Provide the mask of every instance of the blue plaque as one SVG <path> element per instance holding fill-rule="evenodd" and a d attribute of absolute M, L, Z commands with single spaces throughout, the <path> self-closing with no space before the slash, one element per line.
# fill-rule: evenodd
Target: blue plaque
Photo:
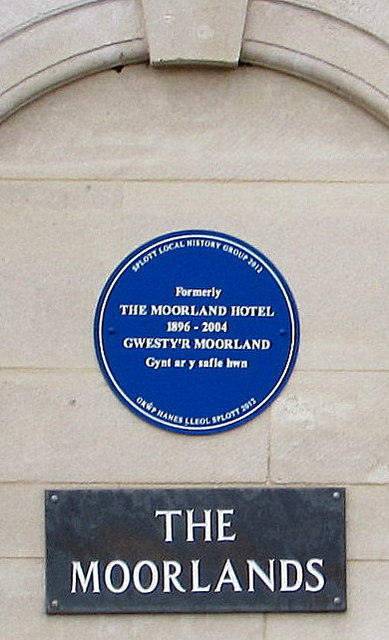
<path fill-rule="evenodd" d="M 98 302 L 95 320 L 95 344 L 99 364 L 110 386 L 124 404 L 141 417 L 160 427 L 184 434 L 211 434 L 234 428 L 251 419 L 268 407 L 285 385 L 295 364 L 299 341 L 299 327 L 297 309 L 288 286 L 276 267 L 259 251 L 234 237 L 211 231 L 180 231 L 157 238 L 142 246 L 125 258 L 108 279 Z"/>

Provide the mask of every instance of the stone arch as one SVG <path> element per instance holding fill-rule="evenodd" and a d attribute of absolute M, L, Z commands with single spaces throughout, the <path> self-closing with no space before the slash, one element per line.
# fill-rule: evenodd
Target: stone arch
<path fill-rule="evenodd" d="M 8 28 L 0 36 L 2 79 L 0 94 L 0 119 L 5 119 L 19 108 L 48 91 L 79 78 L 105 69 L 148 61 L 153 65 L 182 64 L 236 66 L 239 62 L 263 66 L 288 73 L 320 85 L 343 96 L 369 111 L 384 122 L 389 123 L 389 92 L 387 72 L 388 52 L 388 35 L 383 27 L 382 11 L 389 13 L 386 0 L 376 0 L 372 11 L 365 13 L 363 0 L 359 0 L 347 7 L 339 0 L 200 0 L 195 8 L 183 0 L 83 0 L 58 6 L 60 0 L 35 0 L 21 23 L 6 22 Z M 354 6 L 360 7 L 361 11 L 352 13 Z"/>

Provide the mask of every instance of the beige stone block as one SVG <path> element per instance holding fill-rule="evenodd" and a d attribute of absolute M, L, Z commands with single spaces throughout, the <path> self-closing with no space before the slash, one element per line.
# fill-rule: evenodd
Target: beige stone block
<path fill-rule="evenodd" d="M 267 616 L 266 640 L 299 640 L 303 637 L 312 638 L 316 640 L 327 640 L 331 637 L 344 640 L 367 640 L 367 638 L 377 640 L 387 640 L 389 624 L 389 609 L 387 604 L 389 562 L 365 562 L 352 562 L 348 564 L 348 611 L 344 613 L 302 615 L 298 614 L 274 614 Z"/>
<path fill-rule="evenodd" d="M 7 484 L 0 484 L 0 557 L 12 557 L 16 558 L 27 557 L 43 557 L 45 548 L 44 541 L 44 493 L 43 486 L 27 484 Z"/>
<path fill-rule="evenodd" d="M 313 85 L 280 73 L 257 68 L 241 67 L 234 74 L 228 71 L 168 69 L 161 71 L 140 65 L 123 69 L 122 73 L 103 72 L 56 90 L 13 116 L 0 127 L 0 177 L 21 178 L 167 180 L 227 180 L 372 181 L 388 181 L 388 130 L 369 115 L 338 97 Z"/>
<path fill-rule="evenodd" d="M 388 377 L 387 373 L 295 372 L 285 391 L 271 407 L 272 432 L 271 437 L 271 479 L 278 483 L 311 483 L 342 484 L 349 483 L 384 484 L 389 482 L 389 441 L 386 424 L 388 398 L 387 389 Z"/>
<path fill-rule="evenodd" d="M 152 64 L 159 65 L 167 64 L 204 63 L 235 67 L 238 63 L 248 0 L 199 0 L 189 3 L 185 0 L 142 0 L 144 12 L 147 37 L 150 49 L 150 60 Z"/>
<path fill-rule="evenodd" d="M 374 560 L 389 559 L 389 486 L 359 486 L 347 488 L 347 537 L 348 557 L 352 559 L 369 559 Z"/>
<path fill-rule="evenodd" d="M 1 481 L 27 481 L 85 483 L 159 483 L 164 484 L 265 482 L 267 477 L 267 460 L 269 411 L 253 421 L 230 432 L 211 436 L 187 436 L 164 431 L 138 418 L 118 400 L 98 372 L 58 371 L 3 371 L 0 375 L 1 404 L 3 415 Z"/>
<path fill-rule="evenodd" d="M 44 612 L 44 574 L 43 561 L 39 559 L 0 559 L 0 594 L 3 605 L 0 609 L 0 626 L 3 640 L 24 640 L 27 632 L 29 638 L 36 640 L 46 638 L 41 625 L 45 623 Z"/>
<path fill-rule="evenodd" d="M 389 192 L 388 185 L 251 184 L 218 183 L 154 184 L 107 182 L 3 182 L 0 198 L 3 224 L 0 236 L 2 292 L 3 298 L 0 358 L 4 367 L 96 367 L 92 336 L 94 310 L 103 285 L 113 268 L 137 246 L 162 233 L 185 228 L 212 229 L 230 233 L 254 245 L 274 262 L 289 282 L 298 304 L 302 326 L 301 345 L 297 366 L 301 369 L 379 370 L 388 368 L 388 351 L 386 347 L 386 318 L 388 314 L 388 300 L 382 294 L 387 282 L 387 268 L 384 258 L 387 245 Z"/>
<path fill-rule="evenodd" d="M 76 640 L 81 637 L 85 640 L 115 640 L 120 637 L 130 640 L 148 640 L 152 635 L 161 640 L 194 640 L 200 637 L 215 640 L 263 640 L 263 616 L 256 614 L 233 614 L 213 615 L 209 614 L 161 615 L 121 615 L 47 616 L 44 611 L 44 569 L 42 560 L 8 560 L 0 560 L 0 590 L 2 605 L 0 609 L 0 626 L 3 640 L 26 640 L 26 634 L 30 640 Z"/>
<path fill-rule="evenodd" d="M 3 305 L 2 310 L 2 322 L 1 361 L 3 366 L 95 366 L 92 333 L 94 311 L 101 288 L 107 275 L 107 265 L 112 266 L 111 256 L 106 257 L 107 248 L 119 237 L 115 229 L 126 224 L 120 213 L 121 185 L 13 183 L 2 188 L 0 197 L 3 223 L 0 241 L 2 256 L 2 268 L 1 272 Z M 116 245 L 119 257 L 126 254 L 128 248 Z"/>

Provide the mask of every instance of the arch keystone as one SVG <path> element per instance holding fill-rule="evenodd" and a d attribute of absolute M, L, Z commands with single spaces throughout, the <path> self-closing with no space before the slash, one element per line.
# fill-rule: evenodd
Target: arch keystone
<path fill-rule="evenodd" d="M 142 0 L 144 13 L 146 31 L 149 44 L 150 64 L 157 66 L 177 64 L 200 64 L 232 67 L 236 67 L 239 61 L 246 16 L 248 0 Z"/>

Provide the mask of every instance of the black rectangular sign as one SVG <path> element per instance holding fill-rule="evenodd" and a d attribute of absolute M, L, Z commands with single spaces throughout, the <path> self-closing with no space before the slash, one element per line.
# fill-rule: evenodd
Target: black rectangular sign
<path fill-rule="evenodd" d="M 344 490 L 339 488 L 314 489 L 206 489 L 46 491 L 46 529 L 47 543 L 46 576 L 47 613 L 225 612 L 304 611 L 309 612 L 342 611 L 346 609 Z"/>

